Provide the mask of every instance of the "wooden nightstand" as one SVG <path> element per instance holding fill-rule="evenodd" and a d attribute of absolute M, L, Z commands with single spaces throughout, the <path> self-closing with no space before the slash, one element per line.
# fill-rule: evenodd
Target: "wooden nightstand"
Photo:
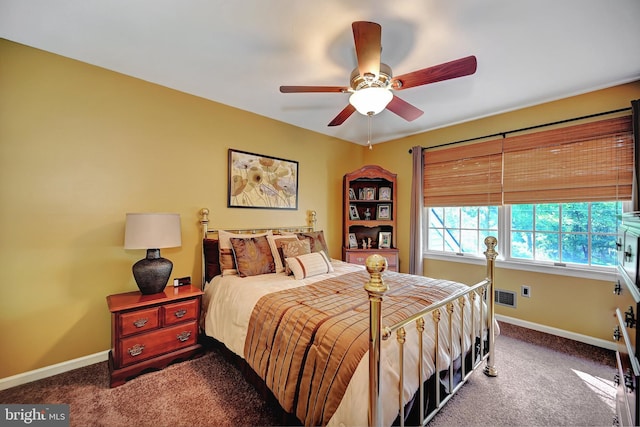
<path fill-rule="evenodd" d="M 199 356 L 203 353 L 203 347 L 198 341 L 200 310 L 202 291 L 192 286 L 171 287 L 167 286 L 164 291 L 156 294 L 144 295 L 138 291 L 112 295 L 106 297 L 112 320 L 112 346 L 109 356 L 110 386 L 115 387 L 123 384 L 128 380 L 148 370 L 161 369 L 173 362 Z"/>

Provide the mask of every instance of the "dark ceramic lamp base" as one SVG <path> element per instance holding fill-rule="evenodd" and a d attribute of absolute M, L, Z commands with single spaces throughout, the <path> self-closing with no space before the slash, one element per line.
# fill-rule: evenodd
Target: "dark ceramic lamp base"
<path fill-rule="evenodd" d="M 139 261 L 133 265 L 132 269 L 135 280 L 142 294 L 152 294 L 162 292 L 166 286 L 170 277 L 173 265 L 171 261 L 161 257 L 159 249 L 148 249 L 146 258 Z"/>

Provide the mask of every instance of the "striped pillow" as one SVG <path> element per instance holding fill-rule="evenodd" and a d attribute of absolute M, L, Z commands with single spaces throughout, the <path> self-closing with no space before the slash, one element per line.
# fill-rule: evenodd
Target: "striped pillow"
<path fill-rule="evenodd" d="M 286 262 L 293 274 L 296 280 L 299 280 L 321 274 L 329 273 L 334 271 L 330 261 L 323 251 L 320 251 L 293 257 L 286 258 Z"/>

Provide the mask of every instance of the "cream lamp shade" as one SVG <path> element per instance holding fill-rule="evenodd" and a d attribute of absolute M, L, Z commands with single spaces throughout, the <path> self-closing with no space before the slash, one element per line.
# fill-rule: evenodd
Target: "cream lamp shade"
<path fill-rule="evenodd" d="M 133 274 L 140 291 L 144 294 L 158 293 L 163 291 L 169 279 L 173 265 L 171 261 L 160 256 L 160 248 L 176 247 L 181 246 L 181 227 L 179 214 L 171 213 L 126 213 L 124 249 L 147 249 L 147 257 L 134 264 L 132 268 Z"/>

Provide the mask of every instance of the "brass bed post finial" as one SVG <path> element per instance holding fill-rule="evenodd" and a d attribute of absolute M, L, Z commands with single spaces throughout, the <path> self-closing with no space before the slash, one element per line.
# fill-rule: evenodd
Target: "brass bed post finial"
<path fill-rule="evenodd" d="M 484 371 L 487 376 L 495 377 L 499 374 L 495 366 L 495 324 L 494 320 L 495 316 L 495 292 L 494 288 L 495 282 L 495 261 L 498 255 L 497 251 L 495 249 L 498 240 L 492 236 L 487 236 L 484 241 L 487 249 L 484 253 L 487 260 L 487 279 L 489 280 L 488 309 L 488 317 L 489 321 L 488 330 L 488 335 L 489 353 Z"/>
<path fill-rule="evenodd" d="M 388 287 L 384 282 L 382 278 L 382 274 L 387 268 L 387 259 L 377 254 L 368 257 L 365 262 L 367 271 L 370 275 L 370 280 L 363 286 L 368 294 L 370 307 L 369 366 L 369 411 L 368 413 L 370 426 L 382 426 L 382 407 L 380 385 L 380 366 L 382 302 L 384 294 L 388 291 Z"/>

